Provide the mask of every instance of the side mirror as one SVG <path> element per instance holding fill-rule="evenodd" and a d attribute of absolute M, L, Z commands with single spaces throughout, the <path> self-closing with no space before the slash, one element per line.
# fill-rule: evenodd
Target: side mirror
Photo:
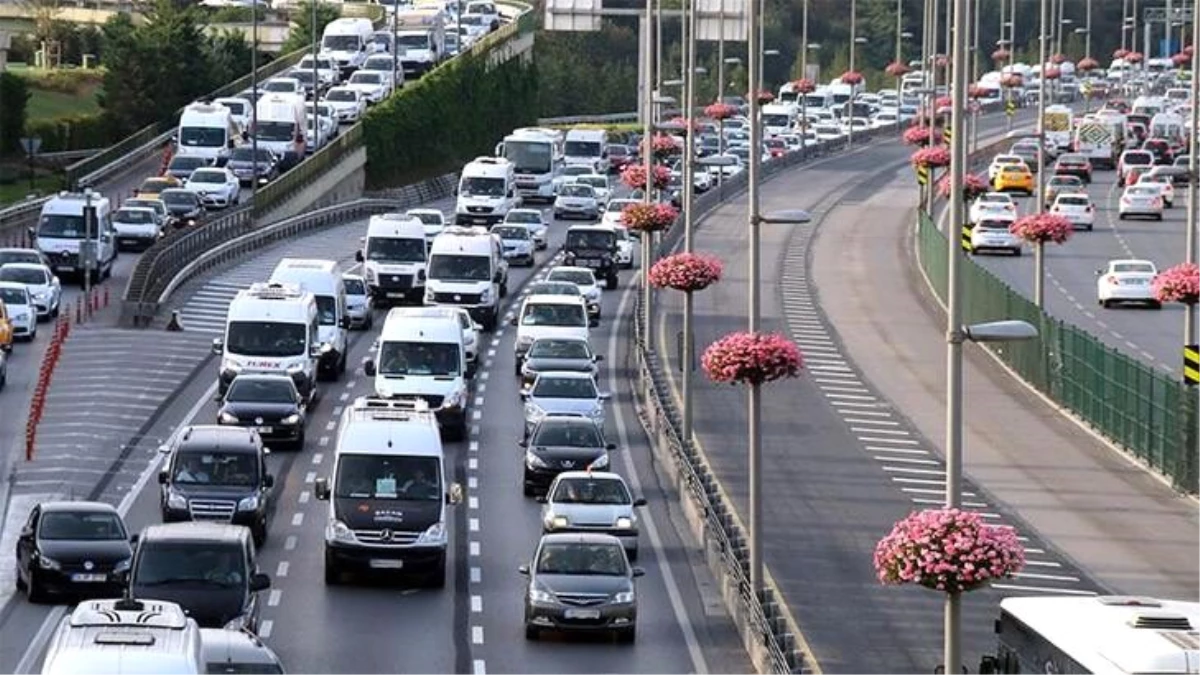
<path fill-rule="evenodd" d="M 361 250 L 357 250 L 355 253 L 355 261 L 360 263 L 364 262 L 364 258 L 363 254 Z"/>
<path fill-rule="evenodd" d="M 365 375 L 369 377 L 375 377 L 377 373 L 376 363 L 371 359 L 363 360 L 363 370 Z"/>
<path fill-rule="evenodd" d="M 544 495 L 540 495 L 535 498 L 536 502 L 540 504 L 546 504 L 548 500 L 546 496 Z"/>
<path fill-rule="evenodd" d="M 211 345 L 211 349 L 214 355 L 219 355 L 223 354 L 224 348 L 224 342 L 222 338 L 213 338 Z"/>
<path fill-rule="evenodd" d="M 598 394 L 598 398 L 601 400 L 606 401 L 611 399 L 612 395 L 610 392 L 603 392 Z"/>
<path fill-rule="evenodd" d="M 515 316 L 509 320 L 509 325 L 514 326 L 518 326 L 519 322 L 519 318 Z"/>
<path fill-rule="evenodd" d="M 1099 276 L 1104 274 L 1104 270 L 1102 269 L 1099 269 L 1095 270 L 1095 275 Z"/>
<path fill-rule="evenodd" d="M 167 470 L 163 470 L 158 473 L 158 481 L 160 485 L 165 485 L 169 483 L 169 474 Z"/>
<path fill-rule="evenodd" d="M 527 440 L 525 439 L 519 439 L 517 442 L 518 447 L 524 448 L 528 448 L 529 445 Z"/>
<path fill-rule="evenodd" d="M 504 281 L 502 272 L 498 271 L 493 275 L 493 282 L 499 284 Z"/>
<path fill-rule="evenodd" d="M 635 507 L 641 507 L 646 506 L 647 502 L 646 498 L 639 497 L 634 500 L 633 505 Z"/>
<path fill-rule="evenodd" d="M 140 534 L 134 534 L 130 535 L 129 539 L 129 543 L 134 546 L 136 546 L 140 539 Z"/>
<path fill-rule="evenodd" d="M 328 480 L 327 478 L 319 478 L 314 481 L 314 494 L 319 501 L 327 501 L 330 496 L 330 490 Z"/>
<path fill-rule="evenodd" d="M 519 392 L 519 395 L 522 400 L 528 400 L 530 393 L 528 390 L 523 390 Z"/>
<path fill-rule="evenodd" d="M 593 361 L 596 362 L 600 362 L 605 360 L 605 356 L 601 354 L 597 354 L 593 356 Z"/>
<path fill-rule="evenodd" d="M 637 578 L 645 576 L 645 569 L 638 567 L 634 567 L 632 570 L 632 577 Z"/>
<path fill-rule="evenodd" d="M 463 500 L 463 489 L 460 483 L 455 482 L 450 485 L 449 490 L 445 497 L 446 504 L 451 505 L 460 504 Z"/>
<path fill-rule="evenodd" d="M 612 451 L 617 449 L 617 445 L 614 443 L 607 443 L 605 447 L 606 447 L 606 450 Z"/>
<path fill-rule="evenodd" d="M 275 482 L 274 475 L 270 474 L 266 474 L 264 477 L 263 484 L 264 488 L 270 488 L 274 487 Z"/>
<path fill-rule="evenodd" d="M 36 231 L 34 227 L 29 227 L 28 229 L 27 227 L 27 232 L 31 241 L 36 239 Z"/>
<path fill-rule="evenodd" d="M 268 575 L 261 573 L 255 573 L 251 578 L 249 587 L 251 592 L 256 592 L 268 589 L 271 585 L 271 581 Z"/>
<path fill-rule="evenodd" d="M 171 446 L 167 444 L 164 444 L 157 447 L 158 452 L 162 454 L 169 454 L 171 451 Z"/>
<path fill-rule="evenodd" d="M 524 576 L 528 576 L 530 574 L 530 570 L 529 565 L 523 564 L 518 567 L 518 573 Z"/>
<path fill-rule="evenodd" d="M 476 332 L 481 332 L 483 331 L 483 327 L 481 324 L 472 322 L 472 329 Z"/>

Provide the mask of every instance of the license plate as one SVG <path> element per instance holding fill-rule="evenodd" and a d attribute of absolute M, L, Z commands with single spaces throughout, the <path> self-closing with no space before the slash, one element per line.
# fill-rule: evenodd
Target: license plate
<path fill-rule="evenodd" d="M 74 582 L 83 583 L 101 583 L 107 580 L 107 574 L 94 574 L 80 573 L 78 574 L 72 574 L 70 579 Z"/>
<path fill-rule="evenodd" d="M 600 611 L 595 609 L 567 609 L 564 613 L 565 618 L 570 619 L 598 619 L 600 616 Z"/>
<path fill-rule="evenodd" d="M 403 569 L 403 561 L 394 559 L 373 559 L 369 561 L 369 566 L 374 569 Z"/>
<path fill-rule="evenodd" d="M 258 427 L 257 429 L 260 434 L 269 434 L 273 432 L 273 427 L 262 426 L 264 427 Z"/>
<path fill-rule="evenodd" d="M 388 294 L 387 292 L 387 297 L 392 298 L 401 298 L 405 296 L 405 294 L 401 292 L 389 292 Z"/>
<path fill-rule="evenodd" d="M 71 272 L 76 269 L 72 266 L 56 266 L 55 269 L 57 271 L 67 272 Z"/>

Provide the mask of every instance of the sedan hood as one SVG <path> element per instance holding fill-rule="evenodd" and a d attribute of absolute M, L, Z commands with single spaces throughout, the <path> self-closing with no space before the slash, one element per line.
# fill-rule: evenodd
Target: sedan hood
<path fill-rule="evenodd" d="M 243 421 L 259 418 L 267 420 L 277 420 L 298 412 L 298 406 L 293 403 L 236 402 L 226 402 L 221 408 L 221 412 L 231 414 Z"/>
<path fill-rule="evenodd" d="M 633 590 L 633 585 L 630 579 L 624 576 L 587 575 L 537 574 L 537 581 L 547 590 L 556 594 L 606 594 L 610 596 L 622 592 L 627 592 Z"/>
<path fill-rule="evenodd" d="M 173 602 L 182 606 L 193 619 L 203 628 L 221 628 L 247 611 L 247 595 L 245 587 L 229 588 L 198 582 L 174 582 L 161 585 L 140 585 L 134 582 L 132 590 L 134 597 Z"/>
<path fill-rule="evenodd" d="M 549 414 L 567 413 L 571 414 L 588 415 L 599 407 L 599 402 L 594 399 L 539 398 L 530 397 L 529 402 Z"/>
<path fill-rule="evenodd" d="M 37 543 L 45 556 L 61 563 L 73 565 L 89 561 L 97 564 L 102 568 L 108 568 L 120 561 L 128 559 L 132 556 L 132 549 L 127 540 L 81 541 L 51 540 L 42 539 Z"/>
<path fill-rule="evenodd" d="M 597 459 L 606 455 L 607 451 L 603 448 L 590 448 L 555 446 L 550 447 L 534 446 L 531 451 L 552 468 L 566 470 L 582 470 Z"/>
<path fill-rule="evenodd" d="M 576 372 L 593 372 L 595 368 L 594 361 L 587 359 L 549 358 L 545 357 L 527 357 L 525 364 L 531 372 L 557 371 Z"/>
<path fill-rule="evenodd" d="M 632 517 L 632 505 L 584 504 L 559 504 L 551 505 L 550 510 L 555 516 L 565 516 L 568 520 L 569 526 L 585 526 L 610 527 L 614 525 L 618 517 Z"/>

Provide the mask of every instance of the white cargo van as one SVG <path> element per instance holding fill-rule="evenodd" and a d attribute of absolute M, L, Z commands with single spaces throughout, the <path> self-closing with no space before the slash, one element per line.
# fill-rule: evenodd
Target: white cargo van
<path fill-rule="evenodd" d="M 201 633 L 196 621 L 188 617 L 178 604 L 156 600 L 107 599 L 82 602 L 62 619 L 49 644 L 41 672 L 47 675 L 88 675 L 96 673 L 117 674 L 158 673 L 164 675 L 192 675 L 206 672 L 202 651 Z"/>
<path fill-rule="evenodd" d="M 424 576 L 429 586 L 439 589 L 445 585 L 449 526 L 448 506 L 461 502 L 462 486 L 449 482 L 437 421 L 425 402 L 417 399 L 385 400 L 373 398 L 358 398 L 342 412 L 336 444 L 332 475 L 316 479 L 313 491 L 318 500 L 330 502 L 324 540 L 324 584 L 340 584 L 344 573 L 387 575 L 412 574 Z"/>
<path fill-rule="evenodd" d="M 215 99 L 214 103 L 228 108 L 231 112 L 234 122 L 238 125 L 239 131 L 239 136 L 242 130 L 249 131 L 254 104 L 249 99 L 235 96 L 236 97 L 224 97 Z"/>
<path fill-rule="evenodd" d="M 457 192 L 455 222 L 459 225 L 493 225 L 503 221 L 511 209 L 516 207 L 519 202 L 516 195 L 515 172 L 513 164 L 506 159 L 497 157 L 478 157 L 463 168 Z"/>
<path fill-rule="evenodd" d="M 286 164 L 302 160 L 306 151 L 306 130 L 307 126 L 305 101 L 304 96 L 278 93 L 272 93 L 261 96 L 256 105 L 256 117 L 253 132 L 260 148 L 265 148 L 283 158 Z"/>
<path fill-rule="evenodd" d="M 347 76 L 362 65 L 368 55 L 374 52 L 374 43 L 371 38 L 374 30 L 371 20 L 366 18 L 344 18 L 336 19 L 327 24 L 322 35 L 320 55 L 326 56 L 335 60 L 342 72 L 343 76 Z"/>
<path fill-rule="evenodd" d="M 345 288 L 342 273 L 336 261 L 316 259 L 300 259 L 284 258 L 278 264 L 267 282 L 273 284 L 294 284 L 314 295 L 318 312 L 318 338 L 322 344 L 322 352 L 320 363 L 321 374 L 331 380 L 336 380 L 346 369 L 350 320 L 347 312 Z"/>
<path fill-rule="evenodd" d="M 608 140 L 606 131 L 599 129 L 570 129 L 566 135 L 564 145 L 564 163 L 569 166 L 580 165 L 592 168 L 595 173 L 606 174 L 610 167 L 607 151 Z"/>
<path fill-rule="evenodd" d="M 448 305 L 462 307 L 468 310 L 472 318 L 483 326 L 486 331 L 492 331 L 497 323 L 500 301 L 508 293 L 508 267 L 503 257 L 502 243 L 499 238 L 480 228 L 467 228 L 453 226 L 444 229 L 434 240 L 430 249 L 424 304 L 431 306 Z"/>
<path fill-rule="evenodd" d="M 356 253 L 356 260 L 362 264 L 364 277 L 372 297 L 378 305 L 400 302 L 423 303 L 427 263 L 427 248 L 424 222 L 415 216 L 398 213 L 387 213 L 369 218 L 367 235 L 363 239 L 363 248 Z"/>
<path fill-rule="evenodd" d="M 217 103 L 197 102 L 187 105 L 181 115 L 176 138 L 177 154 L 185 156 L 197 156 L 212 160 L 227 158 L 231 149 L 242 143 L 241 130 L 234 120 L 232 109 Z"/>
<path fill-rule="evenodd" d="M 295 285 L 257 283 L 238 293 L 228 307 L 224 337 L 212 340 L 212 352 L 222 357 L 218 369 L 218 394 L 223 397 L 229 385 L 237 375 L 245 373 L 287 374 L 292 378 L 302 396 L 312 403 L 316 398 L 317 365 L 324 346 L 319 337 L 318 310 L 314 294 Z"/>
<path fill-rule="evenodd" d="M 93 281 L 110 277 L 117 255 L 115 232 L 111 220 L 112 213 L 109 199 L 89 190 L 82 193 L 63 192 L 51 198 L 44 204 L 36 227 L 29 230 L 35 241 L 35 246 L 47 259 L 55 274 L 59 276 L 77 275 L 82 279 L 86 265 L 80 256 L 81 252 L 94 251 L 90 268 Z M 89 223 L 86 215 L 89 204 L 95 212 Z"/>

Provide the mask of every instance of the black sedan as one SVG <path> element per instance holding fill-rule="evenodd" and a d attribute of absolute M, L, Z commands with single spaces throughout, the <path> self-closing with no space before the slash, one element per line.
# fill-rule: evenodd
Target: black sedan
<path fill-rule="evenodd" d="M 523 491 L 525 496 L 544 494 L 554 479 L 562 472 L 590 469 L 597 470 L 607 470 L 609 466 L 608 451 L 616 448 L 615 444 L 605 442 L 602 427 L 590 418 L 572 415 L 548 415 L 540 420 L 531 433 L 528 440 L 518 440 L 518 445 L 525 449 Z"/>
<path fill-rule="evenodd" d="M 526 354 L 521 367 L 522 387 L 531 386 L 539 373 L 550 371 L 585 372 L 596 375 L 596 363 L 604 357 L 593 352 L 587 340 L 579 338 L 542 338 L 534 341 Z"/>
<path fill-rule="evenodd" d="M 257 176 L 258 185 L 265 184 L 278 177 L 279 171 L 279 158 L 267 148 L 257 148 L 257 161 L 255 161 L 254 147 L 243 147 L 232 149 L 226 165 L 235 175 L 243 186 L 248 186 L 252 184 Z"/>
<path fill-rule="evenodd" d="M 182 188 L 172 188 L 161 191 L 159 197 L 166 207 L 174 225 L 178 229 L 199 225 L 202 221 L 204 213 L 204 208 L 199 196 L 195 193 Z"/>
<path fill-rule="evenodd" d="M 265 443 L 277 441 L 291 444 L 300 449 L 304 446 L 307 406 L 291 378 L 285 375 L 256 374 L 237 376 L 230 384 L 221 403 L 218 413 L 218 424 L 256 428 Z"/>
<path fill-rule="evenodd" d="M 122 574 L 128 571 L 132 556 L 132 551 L 126 526 L 114 507 L 103 502 L 47 502 L 35 506 L 19 534 L 16 546 L 17 575 L 16 582 L 18 589 L 26 591 L 30 603 L 44 602 L 53 594 L 60 594 L 98 597 L 115 597 L 123 592 Z"/>

